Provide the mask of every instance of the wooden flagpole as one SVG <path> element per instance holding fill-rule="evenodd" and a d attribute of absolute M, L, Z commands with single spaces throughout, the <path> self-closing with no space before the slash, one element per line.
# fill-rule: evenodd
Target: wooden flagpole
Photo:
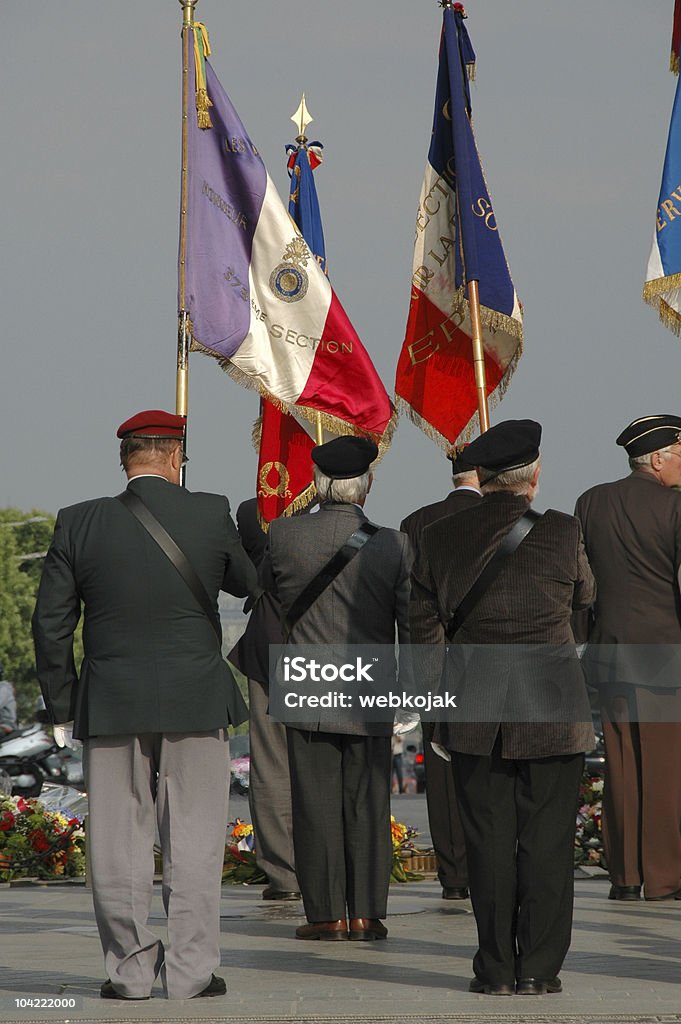
<path fill-rule="evenodd" d="M 179 264 L 179 301 L 176 382 L 176 414 L 188 417 L 188 367 L 190 336 L 189 315 L 186 306 L 186 219 L 188 180 L 188 129 L 190 84 L 189 79 L 189 61 L 190 47 L 193 43 L 194 10 L 198 0 L 179 0 L 183 11 L 182 32 L 182 132 L 181 155 L 181 182 Z M 184 486 L 186 480 L 186 466 L 182 466 L 181 482 Z M 184 445 L 186 453 L 187 440 L 185 431 Z"/>

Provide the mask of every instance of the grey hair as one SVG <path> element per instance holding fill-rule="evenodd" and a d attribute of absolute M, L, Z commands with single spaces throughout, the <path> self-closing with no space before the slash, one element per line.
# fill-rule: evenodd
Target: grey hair
<path fill-rule="evenodd" d="M 467 483 L 473 484 L 477 486 L 478 482 L 478 475 L 476 469 L 472 469 L 465 472 L 452 474 L 452 480 L 455 488 L 463 485 Z"/>
<path fill-rule="evenodd" d="M 348 504 L 354 503 L 361 504 L 368 494 L 371 473 L 368 471 L 360 476 L 346 479 L 338 479 L 330 478 L 315 466 L 314 471 L 314 483 L 321 503 L 326 502 Z"/>
<path fill-rule="evenodd" d="M 121 442 L 120 449 L 120 463 L 124 470 L 128 469 L 131 463 L 138 461 L 165 463 L 174 449 L 180 444 L 182 439 L 164 438 L 125 437 Z"/>
<path fill-rule="evenodd" d="M 485 482 L 484 477 L 484 470 L 482 471 L 481 488 L 484 494 L 494 491 L 508 491 L 520 495 L 526 494 L 530 486 L 534 472 L 541 462 L 539 457 L 528 465 L 501 473 Z"/>
<path fill-rule="evenodd" d="M 631 455 L 628 460 L 630 469 L 634 470 L 642 466 L 650 466 L 652 455 L 656 453 L 669 453 L 674 445 L 670 445 L 659 449 L 654 452 L 647 453 L 643 455 L 631 457 Z"/>

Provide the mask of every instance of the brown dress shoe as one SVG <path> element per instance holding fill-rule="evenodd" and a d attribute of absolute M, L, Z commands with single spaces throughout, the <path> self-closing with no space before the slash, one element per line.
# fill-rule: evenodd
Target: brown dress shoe
<path fill-rule="evenodd" d="M 296 938 L 306 940 L 314 940 L 333 941 L 346 940 L 348 936 L 347 922 L 343 919 L 333 921 L 312 923 L 301 926 L 296 929 Z"/>
<path fill-rule="evenodd" d="M 387 938 L 388 930 L 379 919 L 359 918 L 354 918 L 350 920 L 349 940 L 360 941 L 383 940 Z"/>

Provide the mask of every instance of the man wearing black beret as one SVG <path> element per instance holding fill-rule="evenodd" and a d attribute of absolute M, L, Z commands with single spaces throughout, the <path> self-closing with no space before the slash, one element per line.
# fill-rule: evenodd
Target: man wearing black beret
<path fill-rule="evenodd" d="M 320 510 L 307 516 L 276 519 L 270 526 L 268 545 L 260 571 L 260 584 L 280 602 L 284 629 L 290 645 L 394 645 L 396 624 L 400 644 L 409 644 L 408 605 L 412 552 L 407 536 L 395 530 L 377 527 L 366 518 L 363 507 L 372 482 L 371 466 L 379 453 L 375 444 L 366 438 L 342 436 L 312 450 Z M 295 864 L 308 924 L 297 929 L 296 937 L 305 940 L 373 940 L 386 938 L 385 918 L 392 857 L 390 823 L 391 721 L 367 721 L 355 707 L 349 712 L 322 710 L 314 721 L 287 725 L 292 794 Z M 338 555 L 342 559 L 333 572 L 328 566 Z"/>
<path fill-rule="evenodd" d="M 642 888 L 648 901 L 681 899 L 681 600 L 679 585 L 681 566 L 681 497 L 673 489 L 681 484 L 681 416 L 657 414 L 634 419 L 615 441 L 627 451 L 631 473 L 623 479 L 591 488 L 578 499 L 576 507 L 598 588 L 584 661 L 590 682 L 599 689 L 606 754 L 606 774 L 603 805 L 604 844 L 611 883 L 610 900 L 639 901 Z"/>
<path fill-rule="evenodd" d="M 465 844 L 456 795 L 452 765 L 437 755 L 432 747 L 433 723 L 423 720 L 422 725 L 424 748 L 426 793 L 429 827 L 438 866 L 438 878 L 442 886 L 442 898 L 449 900 L 466 899 L 469 894 Z M 417 556 L 423 532 L 428 525 L 446 516 L 479 503 L 481 496 L 476 468 L 467 461 L 467 445 L 461 445 L 448 456 L 451 467 L 453 490 L 442 500 L 419 508 L 402 521 L 400 529 L 408 535 Z"/>
<path fill-rule="evenodd" d="M 539 517 L 529 509 L 539 480 L 541 425 L 529 419 L 501 422 L 470 444 L 465 458 L 477 467 L 484 500 L 425 527 L 413 579 L 410 615 L 413 644 L 431 645 L 432 656 L 420 659 L 437 679 L 444 660 L 447 689 L 457 694 L 457 717 L 436 726 L 436 740 L 451 754 L 467 849 L 470 891 L 479 939 L 470 991 L 494 995 L 539 995 L 561 991 L 558 974 L 570 944 L 573 895 L 573 858 L 575 815 L 585 753 L 594 743 L 588 699 L 571 628 L 572 609 L 591 605 L 595 585 L 584 551 L 578 520 L 551 509 Z"/>
<path fill-rule="evenodd" d="M 227 727 L 245 721 L 248 712 L 222 654 L 217 601 L 219 589 L 242 597 L 256 589 L 256 572 L 240 544 L 226 496 L 190 492 L 179 485 L 184 455 L 185 417 L 149 409 L 126 420 L 119 429 L 120 460 L 129 482 L 122 495 L 88 501 L 60 510 L 45 562 L 33 621 L 38 677 L 56 735 L 82 739 L 89 801 L 88 847 L 94 907 L 108 978 L 100 988 L 102 999 L 148 999 L 159 972 L 169 999 L 224 995 L 225 981 L 213 973 L 220 963 L 220 894 L 226 829 L 229 764 Z M 147 926 L 153 892 L 154 846 L 157 826 L 163 855 L 163 897 L 168 920 L 168 943 Z M 73 639 L 84 603 L 83 661 L 78 672 L 74 663 Z"/>

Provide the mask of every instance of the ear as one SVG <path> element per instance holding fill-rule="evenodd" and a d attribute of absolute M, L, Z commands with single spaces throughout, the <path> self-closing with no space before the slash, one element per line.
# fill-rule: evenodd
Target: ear
<path fill-rule="evenodd" d="M 541 471 L 541 462 L 539 462 L 535 468 L 531 482 L 531 487 L 535 487 L 537 486 Z"/>
<path fill-rule="evenodd" d="M 367 494 L 368 494 L 371 489 L 372 486 L 374 481 L 374 474 L 370 472 L 368 481 Z"/>

